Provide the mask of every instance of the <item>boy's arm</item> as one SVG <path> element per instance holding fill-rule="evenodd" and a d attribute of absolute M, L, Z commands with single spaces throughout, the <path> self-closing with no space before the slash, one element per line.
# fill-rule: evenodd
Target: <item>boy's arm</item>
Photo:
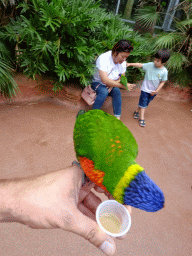
<path fill-rule="evenodd" d="M 130 67 L 130 66 L 138 68 L 142 68 L 143 66 L 143 64 L 141 63 L 126 63 L 126 67 Z"/>
<path fill-rule="evenodd" d="M 151 93 L 152 96 L 158 93 L 164 85 L 166 81 L 162 81 L 162 83 L 161 81 L 157 89 Z"/>

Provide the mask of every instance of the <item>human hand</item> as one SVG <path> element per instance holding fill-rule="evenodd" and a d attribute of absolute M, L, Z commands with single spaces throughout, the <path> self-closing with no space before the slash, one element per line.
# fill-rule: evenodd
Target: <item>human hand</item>
<path fill-rule="evenodd" d="M 82 171 L 80 167 L 76 166 L 72 166 L 62 170 L 42 175 L 35 177 L 16 179 L 7 182 L 7 184 L 9 195 L 8 205 L 11 206 L 11 215 L 4 220 L 8 222 L 13 221 L 26 225 L 32 228 L 39 229 L 47 229 L 58 228 L 75 233 L 83 237 L 100 249 L 107 255 L 113 255 L 115 251 L 115 244 L 114 240 L 100 229 L 95 221 L 95 213 L 97 206 L 101 203 L 101 199 L 96 196 L 91 190 L 93 188 L 100 193 L 104 192 L 101 188 L 95 185 L 96 184 L 88 180 L 83 187 L 82 184 Z M 109 199 L 113 197 L 105 192 Z M 126 208 L 131 212 L 130 205 Z"/>
<path fill-rule="evenodd" d="M 127 85 L 130 92 L 136 85 L 136 84 L 127 83 Z"/>
<path fill-rule="evenodd" d="M 157 94 L 156 90 L 155 92 L 154 90 L 152 93 L 151 91 L 151 96 L 153 96 Z"/>

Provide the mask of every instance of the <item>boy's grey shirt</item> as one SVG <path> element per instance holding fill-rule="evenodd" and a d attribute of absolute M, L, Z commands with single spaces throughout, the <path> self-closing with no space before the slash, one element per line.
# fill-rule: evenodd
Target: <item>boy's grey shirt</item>
<path fill-rule="evenodd" d="M 168 71 L 165 67 L 161 68 L 157 68 L 152 61 L 148 63 L 144 63 L 142 68 L 145 72 L 145 76 L 141 87 L 141 90 L 145 92 L 150 93 L 156 90 L 161 82 L 163 81 L 167 81 L 168 77 Z"/>

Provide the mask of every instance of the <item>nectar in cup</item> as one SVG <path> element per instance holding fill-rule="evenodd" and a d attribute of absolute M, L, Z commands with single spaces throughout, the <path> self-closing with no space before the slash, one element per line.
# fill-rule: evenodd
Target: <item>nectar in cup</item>
<path fill-rule="evenodd" d="M 121 229 L 121 224 L 120 220 L 117 217 L 112 214 L 105 214 L 103 215 L 99 218 L 100 222 L 104 229 L 105 229 L 109 232 L 114 233 L 119 233 Z"/>

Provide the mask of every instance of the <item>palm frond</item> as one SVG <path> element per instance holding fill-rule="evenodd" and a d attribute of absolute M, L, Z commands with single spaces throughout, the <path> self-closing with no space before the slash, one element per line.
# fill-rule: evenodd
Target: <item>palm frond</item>
<path fill-rule="evenodd" d="M 145 27 L 149 27 L 155 25 L 156 22 L 159 21 L 160 17 L 159 12 L 156 12 L 156 7 L 154 6 L 148 6 L 143 8 L 142 8 L 138 10 L 138 12 L 135 16 L 135 18 L 137 22 Z"/>
<path fill-rule="evenodd" d="M 177 22 L 176 23 L 176 27 L 178 31 L 181 31 L 181 33 L 186 33 L 186 32 L 192 25 L 192 19 L 185 19 L 185 20 Z"/>
<path fill-rule="evenodd" d="M 0 43 L 0 59 L 4 60 L 9 59 L 9 61 L 11 57 L 10 56 L 9 52 L 5 46 L 1 41 Z"/>
<path fill-rule="evenodd" d="M 192 19 L 186 19 L 177 23 L 179 24 L 177 25 L 184 26 L 191 26 L 192 24 Z"/>
<path fill-rule="evenodd" d="M 190 75 L 189 74 L 186 69 L 183 69 L 182 71 L 175 74 L 174 77 L 175 82 L 179 84 L 179 85 L 183 87 L 192 85 L 192 79 Z"/>
<path fill-rule="evenodd" d="M 169 60 L 168 60 L 166 65 L 168 69 L 172 72 L 181 72 L 183 68 L 190 64 L 190 63 L 187 57 L 182 54 L 183 53 L 177 52 L 173 52 L 170 57 Z"/>
<path fill-rule="evenodd" d="M 3 96 L 11 98 L 12 96 L 16 95 L 17 90 L 18 92 L 18 87 L 12 75 L 12 71 L 9 65 L 4 61 L 0 60 L 0 92 Z"/>
<path fill-rule="evenodd" d="M 155 37 L 154 44 L 155 49 L 164 48 L 172 49 L 173 48 L 180 42 L 183 40 L 183 35 L 182 37 L 180 33 L 173 33 L 175 32 L 171 33 L 162 34 L 160 35 L 161 36 Z"/>

